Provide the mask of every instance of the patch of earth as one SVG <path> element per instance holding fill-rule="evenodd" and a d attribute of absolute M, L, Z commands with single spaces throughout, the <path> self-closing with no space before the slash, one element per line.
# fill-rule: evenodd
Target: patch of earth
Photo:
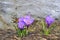
<path fill-rule="evenodd" d="M 60 22 L 58 21 L 54 22 L 56 23 L 56 27 L 55 28 L 51 33 L 52 34 L 47 35 L 49 36 L 43 35 L 39 32 L 41 32 L 41 29 L 42 27 L 40 22 L 42 21 L 35 21 L 34 24 L 32 24 L 29 28 L 30 33 L 25 37 L 20 38 L 22 37 L 18 37 L 18 35 L 17 35 L 15 30 L 11 29 L 5 29 L 7 30 L 3 29 L 0 29 L 0 40 L 60 40 Z"/>

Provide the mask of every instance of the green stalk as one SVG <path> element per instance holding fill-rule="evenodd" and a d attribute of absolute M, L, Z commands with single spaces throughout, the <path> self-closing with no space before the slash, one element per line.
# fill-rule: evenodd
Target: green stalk
<path fill-rule="evenodd" d="M 45 31 L 44 29 L 44 34 L 48 36 L 49 34 L 49 30 L 47 28 Z"/>
<path fill-rule="evenodd" d="M 44 34 L 47 35 L 49 34 L 49 30 L 44 26 L 46 26 L 43 20 L 42 22 L 41 20 L 43 31 Z"/>
<path fill-rule="evenodd" d="M 45 29 L 45 25 L 43 21 L 41 21 L 43 30 Z"/>

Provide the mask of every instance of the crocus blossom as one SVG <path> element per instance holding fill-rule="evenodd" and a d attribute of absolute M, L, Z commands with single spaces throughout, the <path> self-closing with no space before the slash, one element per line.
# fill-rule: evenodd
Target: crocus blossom
<path fill-rule="evenodd" d="M 33 18 L 30 17 L 32 16 L 28 15 L 23 17 L 22 17 L 18 19 L 18 28 L 23 29 L 24 29 L 25 24 L 27 26 L 28 26 L 32 24 L 34 20 Z"/>
<path fill-rule="evenodd" d="M 34 19 L 32 18 L 30 17 L 32 16 L 25 16 L 24 19 L 24 23 L 25 21 L 26 25 L 29 25 L 33 23 Z"/>
<path fill-rule="evenodd" d="M 22 17 L 18 19 L 18 28 L 22 30 L 24 29 L 25 23 L 23 21 L 23 17 Z"/>
<path fill-rule="evenodd" d="M 47 27 L 48 27 L 54 22 L 54 18 L 50 17 L 52 16 L 47 16 L 45 19 L 46 24 L 47 22 Z"/>
<path fill-rule="evenodd" d="M 19 22 L 18 24 L 18 28 L 22 30 L 23 30 L 25 25 L 24 22 Z"/>
<path fill-rule="evenodd" d="M 18 20 L 18 22 L 20 22 L 24 20 L 24 17 L 20 17 Z"/>

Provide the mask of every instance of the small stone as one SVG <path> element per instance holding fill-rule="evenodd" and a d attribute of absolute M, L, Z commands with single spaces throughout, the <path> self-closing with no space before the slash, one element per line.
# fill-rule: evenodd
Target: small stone
<path fill-rule="evenodd" d="M 42 38 L 39 40 L 48 40 L 46 38 Z"/>

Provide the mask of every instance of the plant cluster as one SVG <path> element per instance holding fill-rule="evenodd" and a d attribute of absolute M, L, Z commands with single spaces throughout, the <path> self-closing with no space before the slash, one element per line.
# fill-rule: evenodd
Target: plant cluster
<path fill-rule="evenodd" d="M 28 35 L 29 32 L 28 29 L 32 23 L 33 23 L 35 19 L 29 15 L 28 15 L 18 18 L 17 24 L 17 28 L 16 26 L 15 28 L 17 32 L 18 36 L 22 37 Z M 45 35 L 49 35 L 51 31 L 54 26 L 50 26 L 54 23 L 55 19 L 48 15 L 49 16 L 46 16 L 45 20 L 41 20 L 42 26 L 42 27 L 43 32 L 41 32 Z"/>

